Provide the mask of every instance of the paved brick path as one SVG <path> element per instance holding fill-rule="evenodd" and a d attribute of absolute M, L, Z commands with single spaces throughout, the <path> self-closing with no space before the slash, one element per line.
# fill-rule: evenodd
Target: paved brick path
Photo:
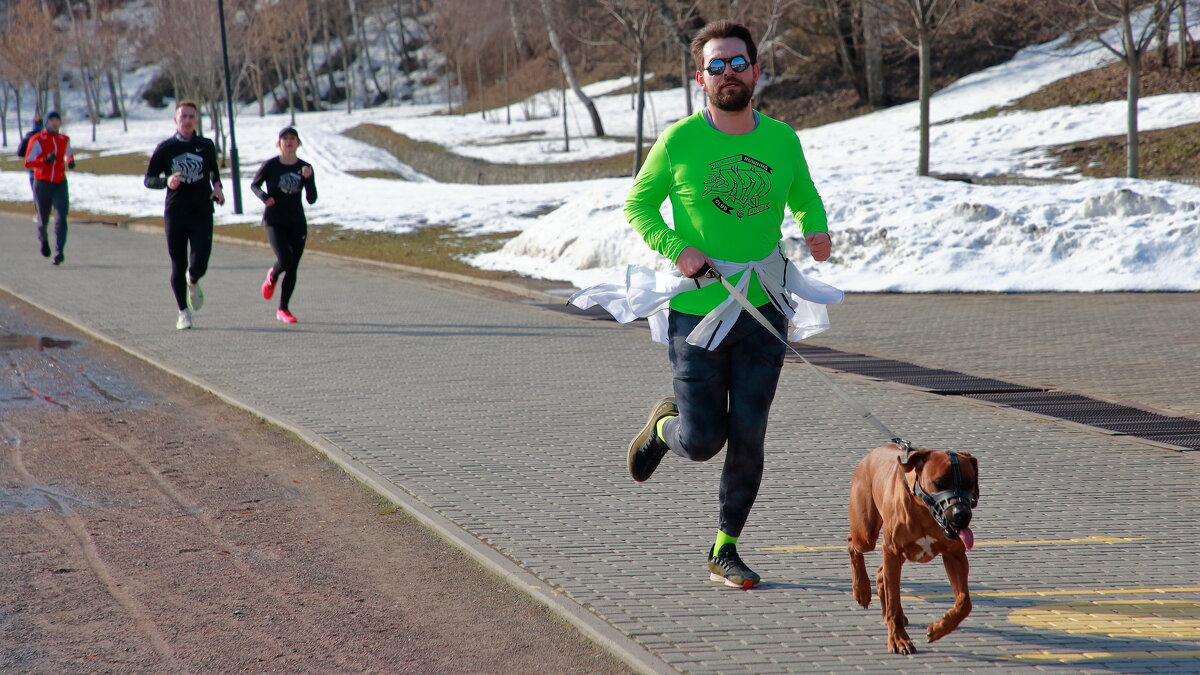
<path fill-rule="evenodd" d="M 839 375 L 847 391 L 905 436 L 927 446 L 966 449 L 979 455 L 983 479 L 971 573 L 974 611 L 958 631 L 911 657 L 888 656 L 877 604 L 864 611 L 851 602 L 845 544 L 848 479 L 857 460 L 880 440 L 801 366 L 785 367 L 768 437 L 768 471 L 761 495 L 739 549 L 768 582 L 751 592 L 723 590 L 708 583 L 703 554 L 715 530 L 719 461 L 693 465 L 669 456 L 652 481 L 636 486 L 625 474 L 623 448 L 654 398 L 670 389 L 666 355 L 642 330 L 580 320 L 525 303 L 498 301 L 370 269 L 306 259 L 292 307 L 302 323 L 285 328 L 257 292 L 271 255 L 266 250 L 217 244 L 204 286 L 208 299 L 191 332 L 177 332 L 162 237 L 91 226 L 73 227 L 66 266 L 56 270 L 38 256 L 30 222 L 0 217 L 0 286 L 330 444 L 530 572 L 569 610 L 577 604 L 652 653 L 641 665 L 700 673 L 849 671 L 928 672 L 1039 669 L 1098 672 L 1195 672 L 1200 669 L 1200 493 L 1200 453 L 1178 453 L 1009 411 Z M 1193 365 L 1198 298 L 1193 295 L 855 296 L 831 313 L 836 326 L 818 343 L 1032 384 L 1051 383 L 1094 395 L 1133 400 L 1186 413 L 1200 411 L 1200 380 Z M 914 636 L 949 607 L 948 587 L 940 564 L 905 565 L 903 589 Z"/>

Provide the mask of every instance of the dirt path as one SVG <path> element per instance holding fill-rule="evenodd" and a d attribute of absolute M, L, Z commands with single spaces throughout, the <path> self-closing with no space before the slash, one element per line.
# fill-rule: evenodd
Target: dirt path
<path fill-rule="evenodd" d="M 0 672 L 275 672 L 504 673 L 627 672 L 621 663 L 349 478 L 299 441 L 113 348 L 92 343 L 62 325 L 0 293 L 0 540 L 5 548 L 0 570 Z"/>

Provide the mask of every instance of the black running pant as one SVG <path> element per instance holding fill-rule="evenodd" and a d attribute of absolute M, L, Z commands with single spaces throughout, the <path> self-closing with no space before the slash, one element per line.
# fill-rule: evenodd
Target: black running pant
<path fill-rule="evenodd" d="M 272 277 L 278 284 L 282 278 L 279 308 L 284 310 L 288 309 L 290 299 L 295 288 L 297 277 L 297 269 L 305 248 L 307 233 L 307 225 L 303 224 L 271 225 L 264 224 L 270 244 L 276 256 L 276 261 L 272 268 Z"/>
<path fill-rule="evenodd" d="M 55 253 L 63 253 L 67 238 L 68 225 L 67 218 L 69 207 L 69 195 L 67 182 L 55 183 L 47 181 L 35 180 L 33 186 L 36 207 L 38 218 L 38 235 L 39 243 L 47 243 L 47 228 L 51 210 L 55 211 Z"/>
<path fill-rule="evenodd" d="M 213 217 L 211 213 L 190 214 L 174 214 L 168 213 L 165 218 L 165 229 L 168 251 L 171 261 L 170 284 L 180 311 L 187 309 L 187 282 L 199 282 L 206 272 L 212 248 L 213 224 Z"/>
<path fill-rule="evenodd" d="M 720 530 L 731 537 L 739 537 L 758 493 L 764 468 L 764 442 L 769 410 L 773 401 L 783 362 L 784 345 L 744 310 L 724 340 L 712 351 L 686 343 L 686 338 L 703 317 L 670 310 L 669 318 L 670 357 L 674 377 L 673 384 L 680 415 L 663 424 L 664 439 L 674 453 L 695 461 L 708 461 L 727 445 L 720 487 Z M 786 332 L 786 317 L 770 304 L 758 308 L 780 333 Z"/>

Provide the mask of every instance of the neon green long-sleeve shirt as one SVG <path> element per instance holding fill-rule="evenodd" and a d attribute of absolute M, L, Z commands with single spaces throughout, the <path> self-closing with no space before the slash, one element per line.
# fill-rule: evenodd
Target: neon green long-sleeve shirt
<path fill-rule="evenodd" d="M 694 246 L 710 258 L 735 262 L 747 262 L 764 258 L 777 247 L 781 239 L 785 203 L 805 234 L 827 230 L 826 211 L 812 180 L 796 132 L 787 125 L 758 113 L 758 128 L 745 135 L 729 135 L 710 126 L 702 110 L 670 126 L 653 145 L 627 197 L 623 214 L 650 247 L 674 262 L 686 246 Z M 728 292 L 718 283 L 677 295 L 671 302 L 672 310 L 704 316 L 728 297 Z M 769 301 L 757 280 L 752 280 L 747 298 L 758 307 Z M 671 199 L 674 229 L 667 225 L 660 212 L 662 201 Z"/>

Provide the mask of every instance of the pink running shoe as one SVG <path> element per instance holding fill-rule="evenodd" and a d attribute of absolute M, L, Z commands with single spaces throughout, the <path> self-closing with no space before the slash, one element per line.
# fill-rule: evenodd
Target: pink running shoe
<path fill-rule="evenodd" d="M 266 278 L 261 287 L 263 299 L 269 300 L 272 298 L 275 290 L 276 281 L 273 277 L 273 269 L 269 269 Z"/>
<path fill-rule="evenodd" d="M 277 312 L 277 319 L 282 322 L 287 323 L 296 323 L 297 319 L 289 310 L 283 309 L 279 309 Z"/>

